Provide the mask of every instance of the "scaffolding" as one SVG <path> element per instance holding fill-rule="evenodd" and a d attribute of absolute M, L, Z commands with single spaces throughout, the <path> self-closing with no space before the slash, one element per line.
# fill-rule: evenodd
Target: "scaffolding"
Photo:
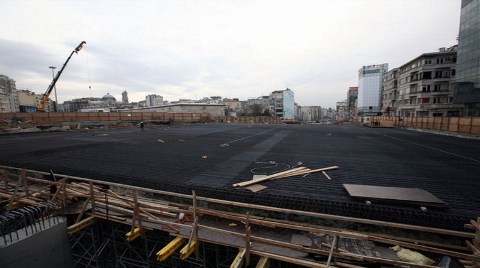
<path fill-rule="evenodd" d="M 0 195 L 7 213 L 30 213 L 45 204 L 55 204 L 55 211 L 63 211 L 68 218 L 74 267 L 228 267 L 238 254 L 237 262 L 247 266 L 271 261 L 277 267 L 361 267 L 372 264 L 417 267 L 433 267 L 428 265 L 411 263 L 376 251 L 375 247 L 381 247 L 383 251 L 392 251 L 389 247 L 398 246 L 423 252 L 435 258 L 447 256 L 457 259 L 467 267 L 477 267 L 479 260 L 480 218 L 466 223 L 464 231 L 405 224 L 266 206 L 197 196 L 194 190 L 190 195 L 144 188 L 58 174 L 0 166 Z M 34 225 L 47 218 L 44 213 L 37 213 L 25 226 Z"/>

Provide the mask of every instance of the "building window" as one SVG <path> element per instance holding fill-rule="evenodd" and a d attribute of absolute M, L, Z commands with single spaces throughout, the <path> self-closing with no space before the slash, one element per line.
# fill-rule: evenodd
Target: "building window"
<path fill-rule="evenodd" d="M 424 64 L 428 65 L 432 63 L 432 60 L 430 59 L 425 59 L 424 62 Z"/>
<path fill-rule="evenodd" d="M 422 92 L 430 92 L 430 85 L 423 85 L 422 88 Z"/>
<path fill-rule="evenodd" d="M 422 78 L 425 79 L 432 79 L 432 72 L 423 72 L 422 74 Z"/>

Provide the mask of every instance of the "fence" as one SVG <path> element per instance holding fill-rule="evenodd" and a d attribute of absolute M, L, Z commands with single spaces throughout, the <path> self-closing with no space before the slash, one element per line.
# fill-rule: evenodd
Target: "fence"
<path fill-rule="evenodd" d="M 480 135 L 480 117 L 413 117 L 401 118 L 397 117 L 377 116 L 370 119 L 371 122 L 378 122 L 380 126 L 410 127 L 420 129 L 428 129 L 432 130 L 445 131 L 469 134 Z"/>
<path fill-rule="evenodd" d="M 4 119 L 7 121 L 20 121 L 26 123 L 32 123 L 38 125 L 51 125 L 56 123 L 71 122 L 98 122 L 139 121 L 160 121 L 195 122 L 235 122 L 234 118 L 224 116 L 220 117 L 213 117 L 207 113 L 177 113 L 155 112 L 64 112 L 66 113 L 61 112 L 57 113 L 0 113 L 0 119 Z M 251 117 L 239 116 L 235 121 L 239 123 L 266 123 L 277 124 L 282 123 L 281 119 L 267 116 Z"/>

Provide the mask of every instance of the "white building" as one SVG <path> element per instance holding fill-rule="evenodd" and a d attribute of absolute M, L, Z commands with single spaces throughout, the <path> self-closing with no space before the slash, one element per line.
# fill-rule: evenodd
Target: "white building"
<path fill-rule="evenodd" d="M 272 100 L 272 104 L 275 117 L 281 117 L 285 119 L 294 119 L 295 117 L 295 112 L 294 93 L 291 89 L 287 88 L 286 90 L 277 91 L 273 91 L 270 95 Z"/>
<path fill-rule="evenodd" d="M 15 81 L 7 76 L 3 75 L 0 75 L 0 112 L 18 112 L 19 110 L 19 104 Z"/>
<path fill-rule="evenodd" d="M 388 70 L 388 65 L 386 62 L 385 64 L 364 66 L 359 69 L 358 80 L 358 113 L 367 113 L 369 112 L 376 113 L 381 111 L 381 106 L 383 86 L 383 76 Z"/>

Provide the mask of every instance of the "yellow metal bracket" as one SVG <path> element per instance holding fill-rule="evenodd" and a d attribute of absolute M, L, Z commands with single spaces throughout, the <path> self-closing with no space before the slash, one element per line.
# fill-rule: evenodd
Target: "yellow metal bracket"
<path fill-rule="evenodd" d="M 180 246 L 186 242 L 186 238 L 178 237 L 176 237 L 176 238 L 159 251 L 158 251 L 156 255 L 157 257 L 157 261 L 161 262 L 164 261 L 177 250 Z"/>
<path fill-rule="evenodd" d="M 137 228 L 134 229 L 132 233 L 132 231 L 127 233 L 126 236 L 126 240 L 130 242 L 131 241 L 132 241 L 137 238 L 141 235 L 141 229 L 137 227 Z"/>
<path fill-rule="evenodd" d="M 186 260 L 195 250 L 197 245 L 197 241 L 196 240 L 192 240 L 191 244 L 190 242 L 190 246 L 187 250 L 188 245 L 185 245 L 180 251 L 180 257 L 182 260 Z"/>

